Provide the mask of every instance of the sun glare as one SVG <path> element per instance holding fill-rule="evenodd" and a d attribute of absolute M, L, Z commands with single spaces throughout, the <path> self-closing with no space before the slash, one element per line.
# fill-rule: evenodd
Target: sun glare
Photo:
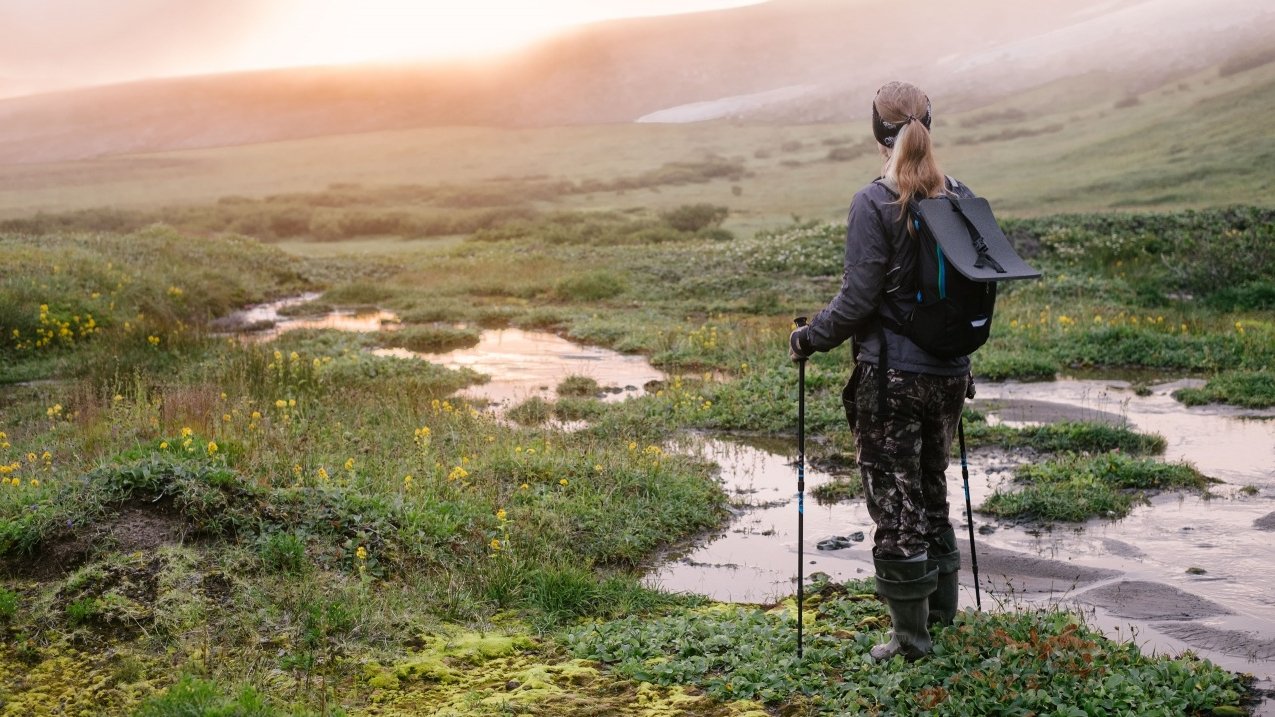
<path fill-rule="evenodd" d="M 763 0 L 535 0 L 470 0 L 466 2 L 445 2 L 438 0 L 295 0 L 293 5 L 277 7 L 269 27 L 264 28 L 251 54 L 252 65 L 265 66 L 332 64 L 379 60 L 456 58 L 487 55 L 513 49 L 575 25 L 613 18 L 680 13 L 756 4 Z"/>

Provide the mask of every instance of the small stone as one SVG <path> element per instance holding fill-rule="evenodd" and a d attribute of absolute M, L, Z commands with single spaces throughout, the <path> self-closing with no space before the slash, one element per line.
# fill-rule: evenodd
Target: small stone
<path fill-rule="evenodd" d="M 1207 573 L 1205 569 L 1197 567 L 1190 567 L 1186 569 L 1186 573 L 1192 575 L 1203 575 Z"/>
<path fill-rule="evenodd" d="M 861 542 L 865 540 L 865 535 L 863 531 L 856 531 L 850 535 L 849 539 L 854 542 Z"/>
<path fill-rule="evenodd" d="M 506 683 L 505 687 L 507 691 L 512 691 L 518 689 L 522 684 L 517 680 L 510 680 Z"/>

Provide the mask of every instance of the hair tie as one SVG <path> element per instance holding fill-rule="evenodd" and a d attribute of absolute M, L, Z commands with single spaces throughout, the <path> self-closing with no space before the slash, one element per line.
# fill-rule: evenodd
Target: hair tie
<path fill-rule="evenodd" d="M 899 133 L 905 125 L 910 124 L 913 120 L 918 120 L 929 130 L 932 119 L 932 109 L 927 96 L 925 113 L 921 118 L 911 114 L 907 115 L 905 119 L 898 122 L 890 122 L 883 119 L 878 110 L 875 99 L 872 105 L 872 123 L 874 135 L 878 142 L 888 148 L 893 148 Z"/>

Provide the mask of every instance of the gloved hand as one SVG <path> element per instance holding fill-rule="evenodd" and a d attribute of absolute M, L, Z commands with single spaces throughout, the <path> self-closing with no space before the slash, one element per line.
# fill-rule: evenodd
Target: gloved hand
<path fill-rule="evenodd" d="M 814 352 L 810 346 L 808 334 L 809 326 L 800 326 L 790 334 L 789 345 L 789 358 L 794 362 L 799 362 L 807 360 Z"/>

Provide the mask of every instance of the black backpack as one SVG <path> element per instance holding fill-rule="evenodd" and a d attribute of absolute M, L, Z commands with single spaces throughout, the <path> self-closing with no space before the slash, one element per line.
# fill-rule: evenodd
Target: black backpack
<path fill-rule="evenodd" d="M 908 338 L 928 353 L 940 358 L 953 358 L 971 354 L 989 339 L 998 281 L 1040 278 L 1041 273 L 1028 265 L 1019 257 L 998 225 L 986 199 L 948 196 L 910 201 L 907 215 L 919 245 L 915 272 L 916 308 L 899 321 L 882 319 L 890 329 Z M 897 195 L 891 182 L 880 180 L 885 187 Z M 955 180 L 948 178 L 952 188 L 960 187 Z"/>

